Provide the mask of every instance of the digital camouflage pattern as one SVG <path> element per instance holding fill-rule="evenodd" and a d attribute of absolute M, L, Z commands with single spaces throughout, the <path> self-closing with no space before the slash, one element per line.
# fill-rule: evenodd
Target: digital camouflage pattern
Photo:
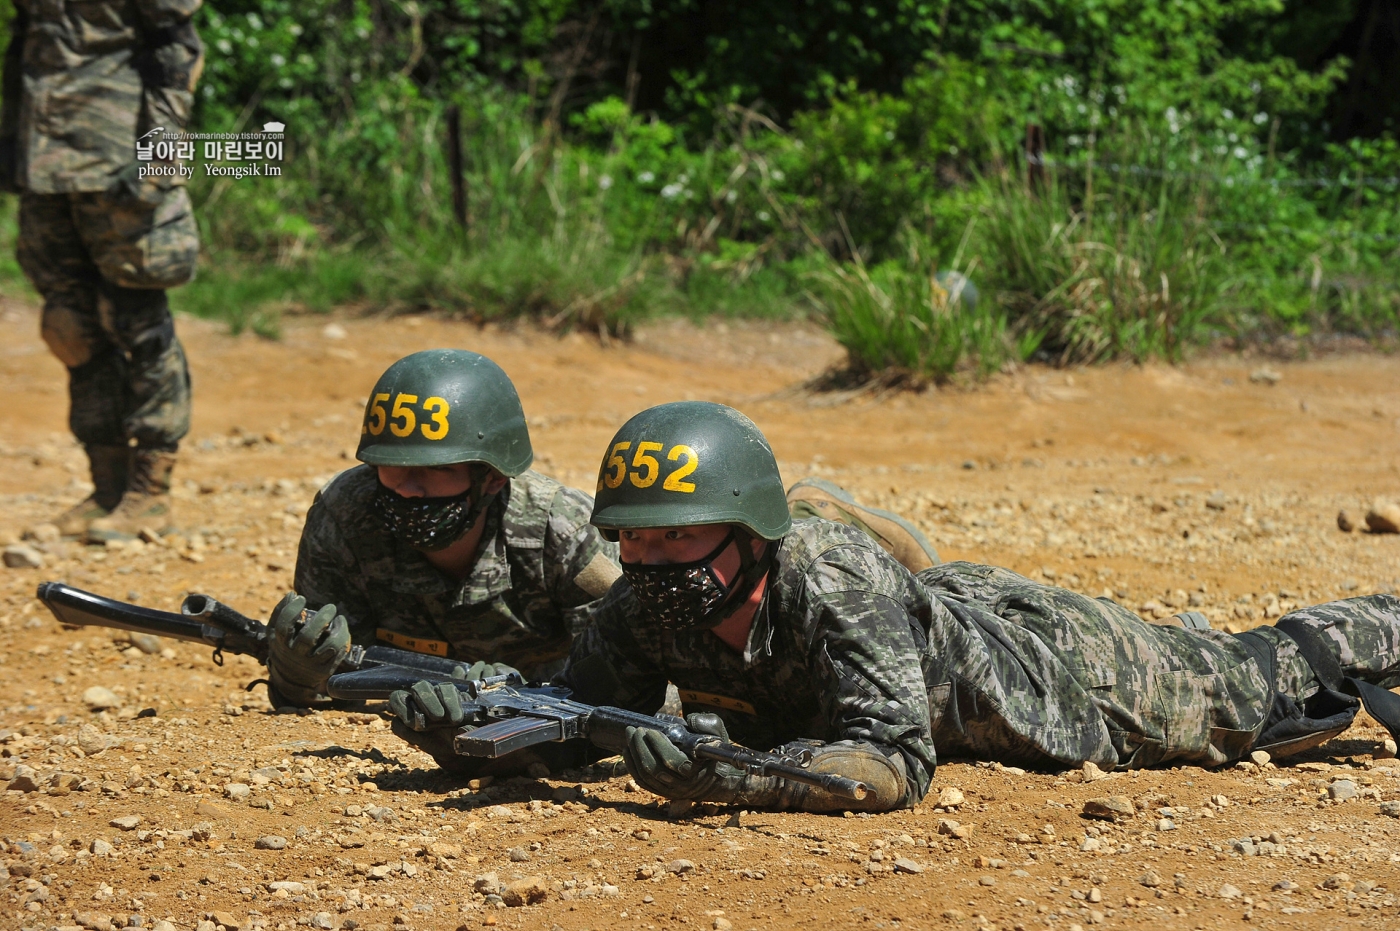
<path fill-rule="evenodd" d="M 42 195 L 110 190 L 118 175 L 134 163 L 136 138 L 157 126 L 174 131 L 187 125 L 193 104 L 193 91 L 202 63 L 202 52 L 187 23 L 201 5 L 201 0 L 114 0 L 59 4 L 48 0 L 15 0 L 16 14 L 7 64 L 6 97 L 0 123 L 0 146 L 11 145 L 15 181 L 20 189 Z M 165 185 L 184 183 L 177 175 L 162 180 Z M 13 80 L 15 65 L 21 65 L 20 81 Z"/>
<path fill-rule="evenodd" d="M 802 520 L 779 542 L 773 574 L 742 656 L 705 631 L 665 631 L 644 626 L 625 582 L 616 586 L 595 614 L 595 624 L 577 642 L 562 677 L 585 701 L 614 703 L 639 711 L 657 708 L 668 679 L 679 688 L 686 711 L 718 711 L 736 742 L 766 748 L 799 738 L 867 741 L 901 757 L 908 781 L 904 805 L 920 800 L 929 787 L 937 754 L 1052 768 L 1092 761 L 1102 766 L 1132 768 L 1168 763 L 1213 766 L 1243 757 L 1264 727 L 1276 688 L 1303 700 L 1318 688 L 1306 664 L 1280 643 L 1277 682 L 1268 683 L 1252 653 L 1232 634 L 1150 625 L 1114 603 L 1033 582 L 1008 570 L 962 562 L 939 565 L 912 576 L 859 530 L 820 520 Z M 1379 595 L 1322 605 L 1296 614 L 1339 642 L 1344 668 L 1367 680 L 1380 681 L 1400 672 L 1400 599 Z"/>
<path fill-rule="evenodd" d="M 164 289 L 191 277 L 198 248 L 196 228 L 184 188 L 170 192 L 154 206 L 138 200 L 97 193 L 63 195 L 23 193 L 20 199 L 19 264 L 45 300 L 40 326 L 45 343 L 70 371 L 70 427 L 83 445 L 124 445 L 132 438 L 142 447 L 172 449 L 189 430 L 191 386 L 184 351 L 176 336 Z"/>
<path fill-rule="evenodd" d="M 603 540 L 588 522 L 592 503 L 588 496 L 531 470 L 517 476 L 488 508 L 480 555 L 468 578 L 457 583 L 428 562 L 423 554 L 387 535 L 369 505 L 379 483 L 374 467 L 360 466 L 342 473 L 321 490 L 309 511 L 301 539 L 294 586 L 313 608 L 333 602 L 349 621 L 354 643 L 373 644 L 378 630 L 450 644 L 450 658 L 507 663 L 531 678 L 546 679 L 560 668 L 575 636 L 586 626 L 591 608 L 619 575 L 616 546 Z"/>

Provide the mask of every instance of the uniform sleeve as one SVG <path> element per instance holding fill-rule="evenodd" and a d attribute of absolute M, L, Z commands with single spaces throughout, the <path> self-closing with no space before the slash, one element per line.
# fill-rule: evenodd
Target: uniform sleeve
<path fill-rule="evenodd" d="M 142 80 L 142 108 L 138 123 L 138 134 L 159 126 L 171 131 L 181 129 L 188 125 L 193 110 L 193 93 L 204 66 L 204 49 L 191 18 L 201 5 L 202 0 L 138 0 L 142 28 L 134 62 Z"/>
<path fill-rule="evenodd" d="M 329 604 L 335 604 L 339 612 L 347 618 L 354 642 L 364 644 L 374 642 L 376 624 L 357 561 L 331 511 L 319 493 L 308 513 L 300 540 L 294 579 L 295 590 L 307 599 L 308 607 L 314 609 Z"/>
<path fill-rule="evenodd" d="M 27 31 L 27 12 L 20 0 L 16 0 L 14 17 L 10 24 L 11 38 L 5 54 L 0 80 L 0 192 L 19 192 L 17 174 L 18 169 L 19 121 L 23 89 L 22 74 L 22 57 Z"/>
<path fill-rule="evenodd" d="M 907 776 L 907 804 L 914 804 L 926 794 L 937 762 L 929 718 L 927 691 L 922 672 L 921 620 L 911 616 L 907 605 L 918 603 L 917 597 L 907 597 L 914 578 L 883 563 L 879 556 L 856 547 L 843 546 L 824 554 L 808 575 L 803 600 L 810 668 L 815 675 L 820 700 L 837 739 L 868 742 L 888 754 L 901 754 Z"/>
<path fill-rule="evenodd" d="M 592 611 L 620 576 L 616 544 L 605 541 L 590 523 L 592 503 L 588 496 L 574 489 L 560 485 L 551 504 L 545 542 L 545 579 L 551 600 L 563 617 L 569 633 L 578 638 L 587 627 Z"/>
<path fill-rule="evenodd" d="M 571 689 L 580 701 L 595 705 L 610 705 L 650 715 L 663 704 L 668 680 L 659 663 L 661 648 L 654 631 L 647 631 L 638 623 L 636 602 L 625 582 L 614 587 L 594 611 L 592 622 L 575 639 L 565 667 L 555 681 Z"/>

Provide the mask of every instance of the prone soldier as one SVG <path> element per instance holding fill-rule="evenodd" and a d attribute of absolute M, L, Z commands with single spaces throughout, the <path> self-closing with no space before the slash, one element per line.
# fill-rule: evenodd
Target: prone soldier
<path fill-rule="evenodd" d="M 189 428 L 190 380 L 183 350 L 175 332 L 165 291 L 192 279 L 198 251 L 197 229 L 180 172 L 142 177 L 136 141 L 155 132 L 179 130 L 187 124 L 204 55 L 191 19 L 202 0 L 146 0 L 68 4 L 15 0 L 16 16 L 4 61 L 0 143 L 0 191 L 20 194 L 18 263 L 43 297 L 42 334 L 51 351 L 69 370 L 70 427 L 88 455 L 94 492 L 55 520 L 63 534 L 101 540 L 131 537 L 146 527 L 160 532 L 171 528 L 170 479 L 178 444 Z"/>
<path fill-rule="evenodd" d="M 644 410 L 620 429 L 611 447 L 647 448 L 655 454 L 637 468 L 609 454 L 603 464 L 591 521 L 620 545 L 622 576 L 598 607 L 557 681 L 585 703 L 642 711 L 655 708 L 668 681 L 678 686 L 689 726 L 752 747 L 810 752 L 813 771 L 853 777 L 872 790 L 860 803 L 773 776 L 755 775 L 722 763 L 691 759 L 656 729 L 630 729 L 623 758 L 638 784 L 669 798 L 813 811 L 858 808 L 885 810 L 915 805 L 929 789 L 938 753 L 1045 768 L 1093 762 L 1107 769 L 1176 764 L 1220 766 L 1261 748 L 1281 757 L 1329 739 L 1347 728 L 1361 703 L 1394 732 L 1400 727 L 1399 698 L 1379 687 L 1400 682 L 1400 598 L 1378 594 L 1311 607 L 1243 635 L 1151 625 L 1112 602 L 1032 582 L 1008 570 L 958 561 L 910 573 L 861 532 L 821 519 L 791 521 L 772 450 L 754 424 L 737 411 L 717 404 L 684 401 Z M 436 710 L 442 687 L 421 683 L 390 698 L 401 722 L 430 731 L 457 723 Z"/>
<path fill-rule="evenodd" d="M 393 364 L 376 382 L 367 405 L 357 455 L 364 465 L 343 472 L 322 489 L 308 513 L 299 548 L 293 592 L 274 609 L 268 669 L 273 704 L 308 704 L 321 700 L 329 677 L 353 644 L 377 642 L 465 662 L 473 678 L 518 669 L 532 680 L 545 680 L 561 671 L 575 636 L 586 628 L 592 611 L 620 576 L 616 543 L 605 540 L 590 523 L 591 497 L 529 469 L 534 455 L 521 402 L 507 374 L 486 356 L 463 350 L 439 349 L 414 353 Z M 915 567 L 933 565 L 938 555 L 918 530 L 893 514 L 859 505 L 839 487 L 819 479 L 795 484 L 783 511 L 828 513 L 853 525 Z M 447 746 L 404 732 L 447 767 L 468 768 Z M 646 457 L 646 448 L 627 455 Z"/>

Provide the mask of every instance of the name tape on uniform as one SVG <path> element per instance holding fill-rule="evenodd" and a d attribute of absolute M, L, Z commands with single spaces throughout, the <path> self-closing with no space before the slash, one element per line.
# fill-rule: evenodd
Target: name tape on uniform
<path fill-rule="evenodd" d="M 409 651 L 446 658 L 451 647 L 447 642 L 417 637 L 408 636 L 401 633 L 381 628 L 376 631 L 376 638 L 383 641 L 395 647 Z"/>
<path fill-rule="evenodd" d="M 678 693 L 682 704 L 695 704 L 735 711 L 750 715 L 756 715 L 756 711 L 753 705 L 740 699 L 692 690 L 678 689 Z"/>

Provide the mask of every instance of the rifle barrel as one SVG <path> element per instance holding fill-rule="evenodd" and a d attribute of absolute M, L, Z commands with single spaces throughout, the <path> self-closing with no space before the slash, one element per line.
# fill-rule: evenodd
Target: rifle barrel
<path fill-rule="evenodd" d="M 154 634 L 170 638 L 203 643 L 209 643 L 204 634 L 205 626 L 198 621 L 173 613 L 123 603 L 57 582 L 43 582 L 38 587 L 36 596 L 54 615 L 61 623 L 76 626 L 101 626 Z"/>

